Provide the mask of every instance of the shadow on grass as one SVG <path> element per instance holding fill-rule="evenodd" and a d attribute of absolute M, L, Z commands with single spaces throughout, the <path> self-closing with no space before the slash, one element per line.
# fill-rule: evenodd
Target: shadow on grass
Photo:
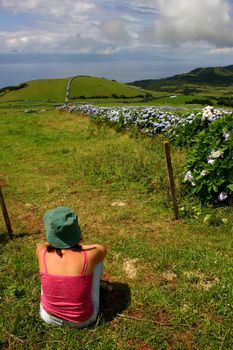
<path fill-rule="evenodd" d="M 0 232 L 0 245 L 4 245 L 8 243 L 9 241 L 13 241 L 17 239 L 26 237 L 35 235 L 35 233 L 29 232 L 18 232 L 9 234 L 9 233 L 4 232 Z"/>
<path fill-rule="evenodd" d="M 8 241 L 12 240 L 13 238 L 12 234 L 11 234 L 4 232 L 0 232 L 0 244 L 4 245 L 8 243 Z"/>
<path fill-rule="evenodd" d="M 117 318 L 118 313 L 121 313 L 130 305 L 131 301 L 131 294 L 129 286 L 127 284 L 114 282 L 113 283 L 109 282 L 107 283 L 107 287 L 106 289 L 100 288 L 100 311 L 101 319 L 102 319 L 106 322 L 112 321 L 116 316 Z"/>

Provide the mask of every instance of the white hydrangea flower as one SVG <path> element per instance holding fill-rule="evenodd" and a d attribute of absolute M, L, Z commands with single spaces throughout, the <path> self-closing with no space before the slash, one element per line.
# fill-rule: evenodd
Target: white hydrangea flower
<path fill-rule="evenodd" d="M 224 139 L 227 140 L 228 140 L 228 139 L 230 136 L 230 132 L 224 132 L 223 135 Z"/>
<path fill-rule="evenodd" d="M 219 150 L 215 150 L 217 151 L 212 151 L 210 154 L 210 158 L 216 159 L 217 158 L 218 158 L 223 155 L 223 151 Z"/>
<path fill-rule="evenodd" d="M 223 201 L 227 199 L 228 197 L 228 196 L 227 192 L 223 191 L 218 195 L 218 200 L 221 201 Z"/>
<path fill-rule="evenodd" d="M 207 160 L 208 165 L 209 164 L 213 164 L 215 161 L 215 159 L 209 158 Z"/>

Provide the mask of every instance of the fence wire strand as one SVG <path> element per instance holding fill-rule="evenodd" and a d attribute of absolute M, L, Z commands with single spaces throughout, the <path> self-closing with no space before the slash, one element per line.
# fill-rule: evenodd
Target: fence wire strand
<path fill-rule="evenodd" d="M 106 187 L 102 187 L 98 188 L 95 187 L 90 185 L 86 185 L 82 186 L 82 189 L 74 190 L 73 185 L 69 185 L 71 186 L 68 186 L 65 193 L 63 192 L 65 191 L 60 191 L 53 195 L 45 201 L 44 202 L 43 204 L 39 205 L 35 205 L 31 204 L 29 208 L 29 212 L 25 213 L 25 210 L 23 210 L 16 215 L 13 220 L 14 222 L 21 221 L 22 221 L 29 217 L 32 213 L 32 212 L 37 213 L 43 208 L 46 208 L 50 203 L 54 201 L 60 197 L 66 198 L 68 196 L 72 196 L 77 195 L 80 193 L 100 192 L 104 190 L 106 191 Z M 116 192 L 125 193 L 130 191 L 135 192 L 141 193 L 146 191 L 138 188 L 133 188 L 121 189 L 117 188 L 113 189 L 111 187 L 111 192 Z M 17 192 L 17 195 L 25 195 L 25 192 L 21 191 L 23 192 Z M 34 194 L 39 195 L 43 194 L 42 193 L 42 192 L 34 192 Z M 8 193 L 7 195 L 6 193 L 5 198 L 9 197 Z M 34 228 L 34 225 L 31 225 L 31 228 Z M 84 187 L 88 187 L 88 189 L 83 188 Z M 16 197 L 14 194 L 14 198 Z M 26 202 L 24 205 L 26 206 Z"/>

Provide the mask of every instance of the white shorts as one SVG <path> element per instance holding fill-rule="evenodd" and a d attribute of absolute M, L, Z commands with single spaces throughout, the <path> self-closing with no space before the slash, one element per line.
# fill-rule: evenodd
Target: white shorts
<path fill-rule="evenodd" d="M 87 320 L 79 324 L 64 320 L 59 318 L 55 316 L 50 315 L 43 307 L 40 303 L 40 310 L 39 312 L 42 319 L 48 324 L 55 326 L 61 326 L 68 325 L 74 327 L 83 328 L 81 327 L 86 327 L 92 323 L 96 320 L 99 309 L 99 298 L 100 284 L 100 280 L 103 270 L 103 261 L 95 266 L 93 274 L 92 295 L 92 301 L 94 309 L 94 311 L 91 317 Z"/>

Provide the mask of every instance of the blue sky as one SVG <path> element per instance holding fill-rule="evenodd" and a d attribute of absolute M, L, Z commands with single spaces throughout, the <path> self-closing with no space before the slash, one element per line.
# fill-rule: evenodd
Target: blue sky
<path fill-rule="evenodd" d="M 196 67 L 213 66 L 221 66 L 233 64 L 232 56 L 233 50 L 233 0 L 85 0 L 0 0 L 0 87 L 36 78 L 57 77 L 70 76 L 80 74 L 87 74 L 114 79 L 125 82 L 147 78 L 160 78 L 179 73 L 184 73 Z"/>

